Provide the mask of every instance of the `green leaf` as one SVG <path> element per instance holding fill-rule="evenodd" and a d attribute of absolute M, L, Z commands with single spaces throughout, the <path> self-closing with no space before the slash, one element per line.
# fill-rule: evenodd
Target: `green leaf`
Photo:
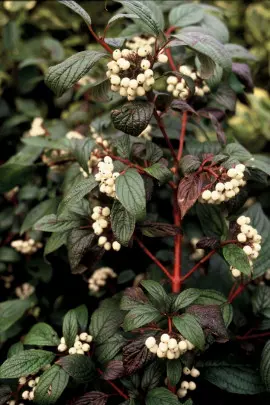
<path fill-rule="evenodd" d="M 255 290 L 252 296 L 252 301 L 251 299 L 254 314 L 257 316 L 263 316 L 267 318 L 270 318 L 270 287 L 265 285 L 259 285 Z"/>
<path fill-rule="evenodd" d="M 25 337 L 24 340 L 24 344 L 27 345 L 50 346 L 55 346 L 59 344 L 60 343 L 58 335 L 52 327 L 46 323 L 40 322 L 33 326 Z"/>
<path fill-rule="evenodd" d="M 193 288 L 189 288 L 179 294 L 175 299 L 173 303 L 173 311 L 178 311 L 188 306 L 198 299 L 201 294 L 201 290 L 200 290 Z"/>
<path fill-rule="evenodd" d="M 108 363 L 109 361 L 114 359 L 121 349 L 127 342 L 120 333 L 115 333 L 114 335 L 104 342 L 96 347 L 95 350 L 95 354 L 99 362 L 103 364 Z"/>
<path fill-rule="evenodd" d="M 168 296 L 165 290 L 161 284 L 155 281 L 151 280 L 144 280 L 140 282 L 142 283 L 141 284 L 148 293 L 152 299 L 154 305 L 159 307 L 165 309 L 166 304 L 168 301 Z"/>
<path fill-rule="evenodd" d="M 59 359 L 57 363 L 61 366 L 66 373 L 75 380 L 80 383 L 86 383 L 94 378 L 94 369 L 95 371 L 94 365 L 90 357 L 84 355 L 76 354 L 65 356 Z"/>
<path fill-rule="evenodd" d="M 270 341 L 268 341 L 265 345 L 261 355 L 260 372 L 261 377 L 265 385 L 268 392 L 270 391 Z"/>
<path fill-rule="evenodd" d="M 224 390 L 228 392 L 245 395 L 254 395 L 264 391 L 265 389 L 260 378 L 258 371 L 252 368 L 246 367 L 236 366 L 228 365 L 228 367 L 220 365 L 215 366 L 217 367 L 207 367 L 204 372 L 204 378 L 213 384 Z"/>
<path fill-rule="evenodd" d="M 76 313 L 77 320 L 79 327 L 79 331 L 86 331 L 88 323 L 88 316 L 89 316 L 87 307 L 85 306 L 87 305 L 80 305 L 80 306 L 74 309 L 75 315 Z"/>
<path fill-rule="evenodd" d="M 8 359 L 1 365 L 0 370 L 0 379 L 13 378 L 19 378 L 22 376 L 27 376 L 31 374 L 35 374 L 41 369 L 52 362 L 56 354 L 43 350 L 34 350 L 30 349 L 32 350 L 23 351 L 19 353 L 19 354 Z"/>
<path fill-rule="evenodd" d="M 264 213 L 260 203 L 256 203 L 250 207 L 244 214 L 245 215 L 250 217 L 252 226 L 255 228 L 262 237 L 262 241 L 261 246 L 262 248 L 257 259 L 253 263 L 253 277 L 254 279 L 260 276 L 265 273 L 268 268 L 270 268 L 270 252 L 269 248 L 270 244 L 270 222 L 268 218 Z"/>
<path fill-rule="evenodd" d="M 144 184 L 143 179 L 135 169 L 129 169 L 124 173 L 117 177 L 116 182 L 116 193 L 117 197 L 122 204 L 126 209 L 129 212 L 137 218 L 139 218 L 144 214 L 146 206 L 146 198 Z"/>
<path fill-rule="evenodd" d="M 192 49 L 209 57 L 216 63 L 222 67 L 225 71 L 231 71 L 232 66 L 232 62 L 229 54 L 223 45 L 213 37 L 209 35 L 199 32 L 189 32 L 187 33 L 180 33 L 173 36 L 176 38 L 184 45 L 188 46 Z"/>
<path fill-rule="evenodd" d="M 61 149 L 68 150 L 69 148 L 69 143 L 67 138 L 61 139 L 54 139 L 50 137 L 46 137 L 46 138 L 38 136 L 36 137 L 27 137 L 22 139 L 22 142 L 27 145 L 29 145 L 35 147 L 39 147 L 43 149 L 45 148 L 48 149 Z"/>
<path fill-rule="evenodd" d="M 110 18 L 107 24 L 111 26 L 113 22 L 118 21 L 120 19 L 126 18 L 133 19 L 140 18 L 134 14 L 126 14 L 120 13 L 118 14 L 117 14 Z"/>
<path fill-rule="evenodd" d="M 174 325 L 184 338 L 189 340 L 190 342 L 201 350 L 203 350 L 205 344 L 205 340 L 204 333 L 198 321 L 197 321 L 196 317 L 190 314 L 186 313 L 180 317 L 173 317 L 173 321 Z"/>
<path fill-rule="evenodd" d="M 28 299 L 24 300 L 18 299 L 13 299 L 15 300 L 11 300 L 0 303 L 0 333 L 2 333 L 9 329 L 16 322 L 17 322 L 32 305 L 32 301 Z"/>
<path fill-rule="evenodd" d="M 157 321 L 160 317 L 160 313 L 153 305 L 149 304 L 144 304 L 142 305 L 138 305 L 134 308 L 126 315 L 124 320 L 123 327 L 125 331 L 130 331 L 134 329 L 140 328 L 140 327 L 152 322 Z"/>
<path fill-rule="evenodd" d="M 243 249 L 234 244 L 228 244 L 223 247 L 222 252 L 225 259 L 229 264 L 230 265 L 236 268 L 244 274 L 249 275 L 251 274 L 251 267 L 249 263 L 248 257 L 244 251 L 243 250 Z"/>
<path fill-rule="evenodd" d="M 81 261 L 86 253 L 91 250 L 92 245 L 95 235 L 93 232 L 86 229 L 72 229 L 68 236 L 67 246 L 68 250 L 68 254 L 69 262 L 73 274 L 80 273 L 84 272 L 87 268 Z"/>
<path fill-rule="evenodd" d="M 25 184 L 29 179 L 35 168 L 35 166 L 25 164 L 8 162 L 0 166 L 0 193 L 6 192 L 10 190 L 16 186 Z"/>
<path fill-rule="evenodd" d="M 127 211 L 120 202 L 116 200 L 113 205 L 111 213 L 111 225 L 113 233 L 118 242 L 125 246 L 127 246 L 134 232 L 136 219 L 131 213 Z"/>
<path fill-rule="evenodd" d="M 92 315 L 91 320 L 90 327 L 89 329 L 94 341 L 98 343 L 103 343 L 114 335 L 118 329 L 121 323 L 123 318 L 123 314 L 121 311 L 117 310 L 112 306 L 104 309 L 103 307 L 97 309 Z"/>
<path fill-rule="evenodd" d="M 22 342 L 18 341 L 20 342 L 15 343 L 10 347 L 8 351 L 7 358 L 11 358 L 13 356 L 18 354 L 24 350 L 24 346 L 23 346 Z"/>
<path fill-rule="evenodd" d="M 197 204 L 196 209 L 199 220 L 201 224 L 202 229 L 206 236 L 212 237 L 216 236 L 220 237 L 227 234 L 227 226 L 225 220 L 220 211 L 219 207 L 213 205 L 203 204 Z"/>
<path fill-rule="evenodd" d="M 228 327 L 232 320 L 233 316 L 233 312 L 232 305 L 227 303 L 227 299 L 224 295 L 219 292 L 214 290 L 207 289 L 205 290 L 201 290 L 201 293 L 194 303 L 194 304 L 201 305 L 219 305 L 221 309 L 225 325 Z"/>
<path fill-rule="evenodd" d="M 194 4 L 184 4 L 177 7 L 172 8 L 169 14 L 169 22 L 171 26 L 182 27 L 184 27 L 190 25 L 199 23 L 203 18 L 204 17 L 204 13 L 203 9 L 198 6 L 200 5 Z"/>
<path fill-rule="evenodd" d="M 77 318 L 75 310 L 71 310 L 66 313 L 66 314 L 63 321 L 63 336 L 65 339 L 66 344 L 68 348 L 73 347 L 75 340 L 76 336 L 78 333 L 78 325 Z"/>
<path fill-rule="evenodd" d="M 182 373 L 182 364 L 180 359 L 177 359 L 173 360 L 167 361 L 167 377 L 170 385 L 172 386 L 176 386 L 180 380 Z"/>
<path fill-rule="evenodd" d="M 161 367 L 161 364 L 157 361 L 155 361 L 145 368 L 144 373 L 142 377 L 141 384 L 142 389 L 147 392 L 159 385 L 161 377 L 162 377 L 163 373 L 163 367 Z"/>
<path fill-rule="evenodd" d="M 90 175 L 88 178 L 82 180 L 70 190 L 60 204 L 58 208 L 58 215 L 62 215 L 68 210 L 70 205 L 77 203 L 86 195 L 92 191 L 98 184 L 95 180 L 94 178 L 95 177 Z"/>
<path fill-rule="evenodd" d="M 245 162 L 246 166 L 251 168 L 253 169 L 257 169 L 265 173 L 269 176 L 270 176 L 270 160 L 267 156 L 261 155 L 253 155 L 253 156 L 250 160 Z"/>
<path fill-rule="evenodd" d="M 150 163 L 155 163 L 159 161 L 163 156 L 163 152 L 161 148 L 157 146 L 154 142 L 148 141 L 147 140 L 145 144 L 146 146 L 146 160 L 149 160 Z"/>
<path fill-rule="evenodd" d="M 16 250 L 10 247 L 5 246 L 1 246 L 3 247 L 0 247 L 0 261 L 4 263 L 15 263 L 20 261 L 21 260 L 21 256 L 20 255 Z"/>
<path fill-rule="evenodd" d="M 222 43 L 225 44 L 228 42 L 229 38 L 229 33 L 228 29 L 224 23 L 218 18 L 213 15 L 206 13 L 205 12 L 203 20 L 201 21 L 201 25 L 202 27 L 207 29 L 208 33 Z M 228 52 L 230 55 L 231 56 L 230 52 Z M 227 50 L 226 45 L 225 48 Z"/>
<path fill-rule="evenodd" d="M 115 143 L 117 150 L 117 154 L 121 157 L 125 159 L 129 159 L 131 151 L 131 145 L 130 136 L 126 134 L 124 134 L 124 135 L 118 138 L 117 139 Z"/>
<path fill-rule="evenodd" d="M 54 92 L 57 96 L 61 96 L 64 92 L 70 88 L 80 79 L 89 72 L 96 62 L 98 62 L 103 56 L 108 56 L 106 53 L 94 51 L 83 51 L 77 53 L 64 61 L 56 65 L 49 68 L 47 74 L 45 78 L 45 82 Z"/>
<path fill-rule="evenodd" d="M 246 49 L 242 46 L 238 44 L 232 44 L 228 43 L 230 44 L 225 44 L 225 47 L 226 49 L 229 53 L 231 57 L 232 58 L 250 60 L 256 60 L 256 57 L 252 54 Z"/>
<path fill-rule="evenodd" d="M 90 158 L 90 154 L 95 145 L 95 142 L 91 139 L 87 138 L 85 139 L 71 139 L 70 142 L 71 146 L 71 150 L 73 153 L 76 159 L 80 165 L 87 174 L 89 174 L 89 171 L 88 162 Z"/>
<path fill-rule="evenodd" d="M 129 102 L 121 106 L 121 108 L 119 109 L 112 110 L 111 115 L 112 121 L 115 128 L 128 134 L 136 136 L 140 134 L 148 125 L 154 110 L 154 104 L 147 101 L 136 101 L 132 102 Z"/>
<path fill-rule="evenodd" d="M 157 387 L 159 388 L 155 388 L 147 393 L 146 399 L 145 403 L 147 404 L 145 405 L 179 405 L 178 397 L 170 391 L 168 389 L 161 387 Z"/>
<path fill-rule="evenodd" d="M 79 227 L 81 224 L 81 220 L 79 219 L 75 219 L 75 220 L 67 218 L 67 219 L 60 217 L 59 219 L 55 214 L 51 214 L 44 217 L 43 217 L 35 224 L 34 229 L 39 231 L 50 232 L 64 232 L 71 229 Z"/>
<path fill-rule="evenodd" d="M 160 182 L 160 184 L 163 184 L 167 182 L 172 179 L 172 172 L 164 165 L 160 163 L 156 163 L 151 166 L 145 169 L 145 171 Z"/>
<path fill-rule="evenodd" d="M 91 18 L 87 12 L 76 2 L 71 0 L 58 0 L 58 2 L 68 7 L 74 11 L 76 13 L 82 17 L 88 26 L 90 25 L 91 27 Z"/>
<path fill-rule="evenodd" d="M 21 229 L 20 233 L 22 234 L 26 231 L 33 227 L 36 222 L 40 219 L 46 215 L 52 214 L 56 212 L 56 210 L 58 203 L 58 199 L 56 198 L 52 198 L 54 199 L 49 199 L 42 202 L 37 205 L 32 209 L 29 211 L 25 218 L 21 227 Z"/>
<path fill-rule="evenodd" d="M 122 4 L 128 12 L 134 14 L 140 18 L 140 19 L 150 31 L 156 35 L 159 35 L 161 28 L 158 22 L 154 19 L 153 18 L 153 14 L 149 8 L 143 2 L 136 0 L 134 0 L 131 2 L 127 0 L 114 0 Z"/>
<path fill-rule="evenodd" d="M 66 243 L 67 237 L 67 233 L 65 232 L 61 232 L 57 233 L 53 233 L 49 238 L 45 246 L 44 252 L 44 256 L 45 256 L 53 252 L 59 248 L 64 244 Z"/>
<path fill-rule="evenodd" d="M 236 159 L 240 162 L 244 162 L 247 160 L 251 159 L 252 155 L 248 152 L 248 150 L 241 145 L 237 143 L 230 143 L 224 148 L 223 153 L 227 154 L 230 158 L 232 158 Z"/>
<path fill-rule="evenodd" d="M 56 403 L 65 389 L 68 383 L 69 375 L 65 371 L 55 364 L 41 375 L 37 386 L 35 392 L 35 402 L 41 405 L 47 405 Z"/>

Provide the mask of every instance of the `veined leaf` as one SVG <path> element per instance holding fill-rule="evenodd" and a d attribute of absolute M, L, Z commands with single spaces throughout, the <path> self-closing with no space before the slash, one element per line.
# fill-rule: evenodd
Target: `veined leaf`
<path fill-rule="evenodd" d="M 59 344 L 60 342 L 59 338 L 57 334 L 53 328 L 49 325 L 45 323 L 41 322 L 39 322 L 31 328 L 27 335 L 25 336 L 24 340 L 24 344 L 27 345 L 49 346 L 55 346 Z"/>
<path fill-rule="evenodd" d="M 203 350 L 205 344 L 205 340 L 204 333 L 201 326 L 200 325 L 195 316 L 194 316 L 190 314 L 186 313 L 180 317 L 173 317 L 173 321 L 174 325 L 184 338 L 188 339 L 193 345 L 197 347 L 201 350 Z"/>
<path fill-rule="evenodd" d="M 127 246 L 133 234 L 135 227 L 135 217 L 128 211 L 123 207 L 123 205 L 116 200 L 113 205 L 111 213 L 111 222 L 112 230 L 116 238 L 122 245 Z"/>
<path fill-rule="evenodd" d="M 69 376 L 65 371 L 55 364 L 50 368 L 43 373 L 40 378 L 37 386 L 35 392 L 35 400 L 38 404 L 43 405 L 48 405 L 56 403 L 68 384 Z"/>
<path fill-rule="evenodd" d="M 91 18 L 87 12 L 76 2 L 71 0 L 58 0 L 58 2 L 68 7 L 83 18 L 87 25 L 91 25 Z"/>

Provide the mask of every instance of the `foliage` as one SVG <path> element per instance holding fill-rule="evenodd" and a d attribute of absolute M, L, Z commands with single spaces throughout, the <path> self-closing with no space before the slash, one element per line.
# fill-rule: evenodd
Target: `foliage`
<path fill-rule="evenodd" d="M 203 2 L 120 0 L 103 2 L 45 1 L 2 1 L 0 11 L 1 37 L 0 164 L 0 344 L 0 404 L 16 405 L 31 399 L 37 404 L 148 405 L 205 404 L 215 404 L 241 398 L 246 402 L 266 403 L 270 388 L 270 314 L 269 189 L 270 161 L 266 152 L 269 140 L 269 97 L 260 74 L 267 77 L 265 69 L 268 41 L 265 25 L 270 16 L 267 5 L 250 2 L 247 8 L 241 0 L 233 2 Z M 117 84 L 127 75 L 129 87 Z M 246 44 L 240 41 L 241 33 L 245 36 Z M 122 68 L 118 55 L 122 49 Z"/>

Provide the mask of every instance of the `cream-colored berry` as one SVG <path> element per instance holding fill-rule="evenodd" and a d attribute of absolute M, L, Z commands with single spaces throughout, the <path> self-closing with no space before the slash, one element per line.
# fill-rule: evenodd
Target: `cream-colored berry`
<path fill-rule="evenodd" d="M 145 59 L 144 58 L 141 62 L 141 68 L 144 70 L 148 70 L 150 68 L 151 64 L 149 60 Z"/>
<path fill-rule="evenodd" d="M 187 395 L 187 390 L 185 389 L 181 389 L 183 388 L 177 390 L 177 395 L 179 398 L 183 398 L 184 397 Z"/>
<path fill-rule="evenodd" d="M 257 252 L 259 252 L 261 249 L 261 245 L 257 243 L 254 243 L 253 245 L 253 249 Z"/>
<path fill-rule="evenodd" d="M 137 89 L 137 95 L 140 96 L 144 96 L 145 94 L 145 89 L 141 86 L 140 85 Z"/>
<path fill-rule="evenodd" d="M 168 344 L 166 343 L 160 342 L 159 344 L 159 348 L 162 352 L 166 352 L 168 349 Z"/>
<path fill-rule="evenodd" d="M 85 332 L 84 332 L 79 335 L 79 339 L 82 341 L 86 341 L 88 336 L 89 335 Z"/>
<path fill-rule="evenodd" d="M 137 90 L 138 85 L 138 81 L 136 79 L 132 79 L 131 81 L 130 79 L 129 86 L 130 88 L 135 90 L 136 88 Z"/>
<path fill-rule="evenodd" d="M 158 349 L 158 345 L 156 343 L 154 346 L 149 349 L 151 353 L 156 354 Z"/>
<path fill-rule="evenodd" d="M 82 345 L 82 349 L 84 352 L 88 352 L 90 349 L 90 345 L 87 343 L 83 343 Z"/>
<path fill-rule="evenodd" d="M 182 351 L 186 351 L 187 349 L 187 345 L 186 341 L 180 341 L 178 344 L 179 350 Z"/>
<path fill-rule="evenodd" d="M 243 225 L 247 224 L 246 219 L 246 217 L 245 216 L 242 216 L 238 217 L 237 221 L 236 221 L 238 225 Z"/>
<path fill-rule="evenodd" d="M 83 356 L 84 352 L 82 349 L 77 349 L 76 352 L 76 354 L 82 354 Z"/>
<path fill-rule="evenodd" d="M 168 358 L 170 360 L 176 359 L 175 358 L 175 353 L 173 351 L 169 350 L 166 352 L 167 359 Z"/>
<path fill-rule="evenodd" d="M 156 343 L 156 339 L 153 337 L 151 336 L 147 338 L 145 342 L 145 346 L 149 349 L 151 349 Z"/>
<path fill-rule="evenodd" d="M 167 83 L 172 85 L 176 85 L 178 82 L 178 80 L 176 76 L 169 76 L 167 80 Z"/>
<path fill-rule="evenodd" d="M 82 342 L 80 341 L 76 341 L 74 344 L 74 348 L 77 349 L 81 349 L 82 347 Z"/>
<path fill-rule="evenodd" d="M 233 188 L 233 186 L 230 180 L 229 182 L 227 182 L 224 184 L 225 188 L 225 190 L 232 190 Z"/>
<path fill-rule="evenodd" d="M 172 350 L 176 348 L 178 345 L 176 339 L 172 338 L 170 338 L 168 342 L 168 349 Z"/>
<path fill-rule="evenodd" d="M 179 91 L 175 89 L 175 91 L 174 89 L 172 93 L 175 98 L 178 98 L 179 96 Z"/>
<path fill-rule="evenodd" d="M 126 97 L 128 94 L 127 89 L 125 87 L 121 87 L 119 91 L 119 93 L 122 97 Z"/>
<path fill-rule="evenodd" d="M 181 388 L 187 390 L 189 387 L 189 382 L 185 381 L 182 381 L 181 386 Z"/>
<path fill-rule="evenodd" d="M 73 347 L 69 349 L 69 354 L 72 354 L 70 355 L 75 354 L 76 354 L 77 351 L 75 347 Z"/>
<path fill-rule="evenodd" d="M 219 192 L 215 190 L 216 191 L 212 191 L 211 196 L 211 198 L 215 201 L 219 200 L 220 198 L 220 193 Z"/>
<path fill-rule="evenodd" d="M 232 268 L 231 271 L 232 272 L 232 276 L 236 278 L 240 277 L 241 273 L 238 269 L 234 268 Z"/>
<path fill-rule="evenodd" d="M 115 241 L 112 243 L 112 249 L 115 251 L 119 251 L 121 248 L 121 244 L 119 242 Z"/>
<path fill-rule="evenodd" d="M 158 57 L 158 62 L 163 63 L 167 63 L 168 59 L 167 55 L 163 54 L 159 54 Z"/>
<path fill-rule="evenodd" d="M 156 355 L 157 353 L 157 357 L 162 358 L 166 357 L 166 352 L 162 352 L 158 347 L 157 351 Z"/>
<path fill-rule="evenodd" d="M 193 350 L 195 347 L 190 341 L 186 340 L 187 345 L 188 349 L 189 350 Z"/>
<path fill-rule="evenodd" d="M 26 390 L 22 393 L 22 398 L 26 400 L 27 399 L 29 398 L 29 392 L 30 391 Z"/>
<path fill-rule="evenodd" d="M 139 84 L 143 84 L 145 82 L 145 78 L 146 79 L 144 74 L 142 73 L 141 73 L 137 75 L 137 81 Z"/>
<path fill-rule="evenodd" d="M 160 340 L 162 341 L 160 342 L 167 343 L 168 343 L 168 342 L 170 338 L 171 337 L 167 334 L 162 334 Z"/>
<path fill-rule="evenodd" d="M 88 343 L 92 342 L 93 338 L 92 335 L 88 335 L 86 340 L 87 342 Z M 116 276 L 115 272 L 113 276 L 116 277 Z"/>
<path fill-rule="evenodd" d="M 245 242 L 246 242 L 247 239 L 245 234 L 243 233 L 239 233 L 237 236 L 238 241 L 242 243 Z"/>
<path fill-rule="evenodd" d="M 238 172 L 242 172 L 243 173 L 244 172 L 246 167 L 244 167 L 246 166 L 242 164 L 238 164 L 235 166 L 235 170 Z"/>
<path fill-rule="evenodd" d="M 24 385 L 25 384 L 27 380 L 26 377 L 20 377 L 19 379 L 19 383 L 20 385 Z"/>
<path fill-rule="evenodd" d="M 152 69 L 149 69 L 145 70 L 144 74 L 145 78 L 149 78 L 153 77 L 154 73 Z"/>
<path fill-rule="evenodd" d="M 144 47 L 140 47 L 142 48 L 139 48 L 137 52 L 140 57 L 143 57 L 147 55 L 148 54 L 148 50 Z"/>
<path fill-rule="evenodd" d="M 114 51 L 112 55 L 114 60 L 119 60 L 117 59 L 121 58 L 121 51 L 118 49 L 114 50 Z"/>
<path fill-rule="evenodd" d="M 203 190 L 202 197 L 204 200 L 209 200 L 211 198 L 212 194 L 210 190 L 205 190 L 204 192 Z"/>
<path fill-rule="evenodd" d="M 121 86 L 126 88 L 129 87 L 130 79 L 128 77 L 124 77 L 121 81 L 121 83 L 120 81 Z"/>
<path fill-rule="evenodd" d="M 34 391 L 30 391 L 29 394 L 29 400 L 33 400 L 34 398 Z"/>
<path fill-rule="evenodd" d="M 32 388 L 36 385 L 35 381 L 36 380 L 32 379 L 28 381 L 28 386 Z"/>
<path fill-rule="evenodd" d="M 227 171 L 227 175 L 231 178 L 235 178 L 237 174 L 237 170 L 233 168 L 231 168 Z"/>
<path fill-rule="evenodd" d="M 188 389 L 191 390 L 195 390 L 196 388 L 196 383 L 192 381 L 191 382 L 190 380 Z"/>
<path fill-rule="evenodd" d="M 192 368 L 190 373 L 191 377 L 196 378 L 200 375 L 200 371 L 197 369 L 193 367 L 194 368 Z"/>
<path fill-rule="evenodd" d="M 67 350 L 67 345 L 62 343 L 58 346 L 58 351 L 61 352 L 63 352 Z"/>
<path fill-rule="evenodd" d="M 225 189 L 225 187 L 224 183 L 218 182 L 220 183 L 217 183 L 215 187 L 216 191 L 221 192 Z"/>
<path fill-rule="evenodd" d="M 243 251 L 248 255 L 251 255 L 253 252 L 252 248 L 248 245 L 247 245 L 243 247 Z"/>

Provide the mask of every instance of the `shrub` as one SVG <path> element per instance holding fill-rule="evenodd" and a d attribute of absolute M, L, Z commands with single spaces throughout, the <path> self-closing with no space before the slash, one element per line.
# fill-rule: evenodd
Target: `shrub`
<path fill-rule="evenodd" d="M 21 91 L 32 92 L 31 98 L 17 98 L 14 105 L 5 101 L 4 137 L 10 137 L 13 129 L 22 142 L 8 145 L 12 156 L 0 166 L 1 213 L 0 230 L 0 274 L 5 300 L 0 303 L 0 338 L 4 348 L 0 370 L 0 403 L 12 405 L 33 401 L 40 405 L 58 403 L 104 405 L 157 405 L 224 403 L 241 395 L 244 402 L 252 394 L 258 403 L 266 403 L 270 384 L 270 362 L 269 329 L 270 303 L 269 204 L 265 190 L 269 183 L 270 159 L 264 154 L 253 154 L 245 147 L 251 144 L 244 137 L 247 116 L 264 118 L 269 107 L 266 94 L 258 107 L 254 94 L 251 71 L 247 61 L 254 67 L 254 57 L 243 46 L 229 43 L 229 33 L 219 8 L 212 5 L 164 1 L 118 0 L 114 2 L 114 13 L 106 23 L 102 36 L 94 30 L 90 14 L 78 2 L 62 0 L 57 3 L 4 2 L 5 23 L 4 40 L 18 26 L 27 35 L 27 12 L 33 13 L 30 27 L 40 24 L 29 56 L 18 51 L 18 42 L 14 42 L 8 65 L 22 74 Z M 261 152 L 268 138 L 266 125 L 251 124 L 257 136 L 263 136 L 258 145 L 252 145 L 252 151 Z M 80 32 L 80 17 L 84 21 L 95 43 L 87 46 L 87 37 Z M 62 14 L 67 27 L 76 30 L 76 38 L 69 38 L 61 25 Z M 46 94 L 45 103 L 40 103 L 40 89 L 44 89 L 40 70 L 45 72 Z M 47 32 L 57 28 L 63 31 L 63 44 Z M 3 76 L 9 90 L 18 86 L 9 76 Z M 47 59 L 43 53 L 45 47 L 51 54 Z M 103 20 L 107 13 L 100 8 Z M 252 109 L 245 106 L 249 99 Z M 47 31 L 45 38 L 39 30 Z"/>

